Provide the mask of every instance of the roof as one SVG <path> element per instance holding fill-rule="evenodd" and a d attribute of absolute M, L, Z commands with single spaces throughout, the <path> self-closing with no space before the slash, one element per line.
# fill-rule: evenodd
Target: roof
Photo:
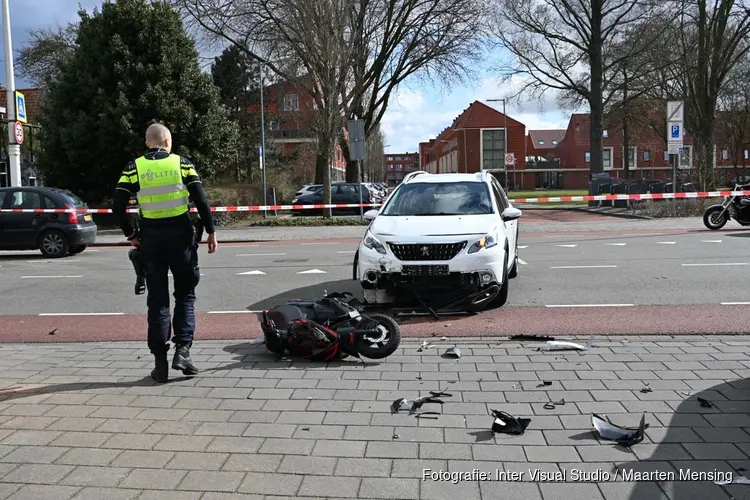
<path fill-rule="evenodd" d="M 405 179 L 405 182 L 412 183 L 435 183 L 468 182 L 484 182 L 484 180 L 481 172 L 477 173 L 444 173 L 434 174 L 422 171 L 419 171 L 418 176 L 416 172 L 408 175 L 412 176 L 408 179 Z"/>
<path fill-rule="evenodd" d="M 566 129 L 554 129 L 550 130 L 530 130 L 529 135 L 532 141 L 533 147 L 538 150 L 543 149 L 551 149 L 559 147 L 565 137 L 566 133 Z"/>
<path fill-rule="evenodd" d="M 36 121 L 42 97 L 42 90 L 35 88 L 30 88 L 26 89 L 14 89 L 24 95 L 26 102 L 27 119 L 28 123 L 36 123 Z M 7 93 L 5 88 L 0 89 L 0 106 L 7 107 Z"/>

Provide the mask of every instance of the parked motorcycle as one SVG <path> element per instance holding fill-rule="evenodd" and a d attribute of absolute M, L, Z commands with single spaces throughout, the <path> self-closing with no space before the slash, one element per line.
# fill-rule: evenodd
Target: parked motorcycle
<path fill-rule="evenodd" d="M 724 201 L 720 204 L 716 204 L 711 206 L 706 209 L 703 215 L 703 220 L 704 224 L 708 229 L 717 230 L 722 229 L 731 218 L 743 226 L 750 226 L 750 207 L 744 207 L 739 203 L 744 196 L 738 195 L 731 195 L 725 197 Z M 750 190 L 750 186 L 746 185 L 735 185 L 733 191 L 737 191 Z"/>
<path fill-rule="evenodd" d="M 321 300 L 303 299 L 293 299 L 282 305 L 263 311 L 261 315 L 261 325 L 267 349 L 275 354 L 282 355 L 287 351 L 293 356 L 315 361 L 330 361 L 351 356 L 359 358 L 382 359 L 394 353 L 400 345 L 400 329 L 398 323 L 390 316 L 383 314 L 361 315 L 362 307 L 354 296 L 348 293 L 326 294 Z"/>

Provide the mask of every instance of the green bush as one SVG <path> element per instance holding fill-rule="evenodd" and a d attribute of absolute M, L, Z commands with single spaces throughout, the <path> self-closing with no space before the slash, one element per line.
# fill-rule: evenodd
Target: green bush
<path fill-rule="evenodd" d="M 685 199 L 673 201 L 674 200 L 665 200 L 643 201 L 631 207 L 631 214 L 657 218 L 682 217 L 698 217 L 702 216 L 708 206 L 721 202 L 721 198 L 698 198 L 694 199 Z"/>

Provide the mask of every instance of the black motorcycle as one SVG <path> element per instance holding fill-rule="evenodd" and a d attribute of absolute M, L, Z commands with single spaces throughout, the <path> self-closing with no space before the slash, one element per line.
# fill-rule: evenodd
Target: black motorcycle
<path fill-rule="evenodd" d="M 267 350 L 282 356 L 287 350 L 293 356 L 313 361 L 329 361 L 341 359 L 351 356 L 358 358 L 382 359 L 394 353 L 400 345 L 400 329 L 398 323 L 390 316 L 383 314 L 361 315 L 362 307 L 354 296 L 348 293 L 326 295 L 321 300 L 303 299 L 293 299 L 282 305 L 263 311 L 261 315 L 261 325 Z"/>
<path fill-rule="evenodd" d="M 747 197 L 740 195 L 731 195 L 725 197 L 724 201 L 720 204 L 716 204 L 708 207 L 703 214 L 703 220 L 704 224 L 708 229 L 717 230 L 722 229 L 731 218 L 743 226 L 750 226 L 750 206 L 742 206 L 741 200 Z M 746 190 L 750 190 L 750 186 L 746 185 L 735 185 L 732 190 L 735 192 Z"/>

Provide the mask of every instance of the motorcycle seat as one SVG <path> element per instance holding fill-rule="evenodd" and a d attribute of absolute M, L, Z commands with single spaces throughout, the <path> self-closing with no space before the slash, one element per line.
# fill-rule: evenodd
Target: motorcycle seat
<path fill-rule="evenodd" d="M 294 321 L 300 319 L 306 319 L 305 315 L 299 307 L 291 305 L 281 305 L 267 312 L 267 318 L 272 321 L 276 329 L 283 330 L 287 330 Z"/>

